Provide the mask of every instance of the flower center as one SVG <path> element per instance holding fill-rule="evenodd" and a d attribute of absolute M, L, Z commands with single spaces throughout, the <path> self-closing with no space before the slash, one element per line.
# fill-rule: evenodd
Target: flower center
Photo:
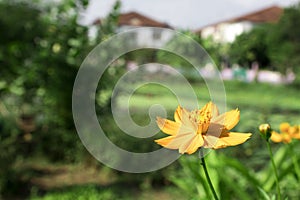
<path fill-rule="evenodd" d="M 203 112 L 205 111 L 193 110 L 195 111 L 191 111 L 189 117 L 190 121 L 194 122 L 198 124 L 197 134 L 206 134 L 206 133 L 208 130 L 210 123 L 211 117 L 211 113 L 209 111 Z"/>

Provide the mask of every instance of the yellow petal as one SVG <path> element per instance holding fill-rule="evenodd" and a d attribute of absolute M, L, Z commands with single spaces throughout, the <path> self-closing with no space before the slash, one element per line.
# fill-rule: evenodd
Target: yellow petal
<path fill-rule="evenodd" d="M 232 128 L 236 126 L 236 125 L 239 121 L 240 117 L 240 113 L 238 109 L 236 109 L 222 114 L 216 117 L 211 120 L 213 123 L 217 123 L 223 125 L 227 130 L 231 130 Z"/>
<path fill-rule="evenodd" d="M 157 121 L 156 121 L 159 128 L 165 133 L 170 135 L 174 135 L 178 133 L 180 127 L 180 123 L 169 120 L 163 118 L 157 117 Z"/>
<path fill-rule="evenodd" d="M 299 125 L 295 125 L 294 128 L 293 132 L 294 130 L 292 137 L 296 139 L 300 139 L 300 126 Z"/>
<path fill-rule="evenodd" d="M 300 140 L 300 133 L 295 133 L 294 135 L 293 133 L 293 138 Z"/>
<path fill-rule="evenodd" d="M 208 103 L 200 109 L 200 121 L 205 122 L 205 121 L 209 121 L 211 119 L 212 115 L 211 116 L 212 106 L 212 102 L 210 102 Z"/>
<path fill-rule="evenodd" d="M 196 134 L 194 130 L 190 131 L 189 132 L 189 127 L 181 126 L 182 128 L 180 133 L 156 140 L 155 141 L 155 142 L 164 147 L 171 149 L 184 149 L 184 145 L 188 146 L 193 138 Z"/>
<path fill-rule="evenodd" d="M 282 123 L 280 125 L 280 131 L 281 133 L 285 132 L 289 132 L 288 131 L 290 127 L 290 124 L 286 122 Z"/>
<path fill-rule="evenodd" d="M 213 117 L 217 117 L 219 113 L 218 114 L 218 109 L 216 105 L 214 103 L 210 102 L 208 103 L 200 109 L 200 115 L 205 118 L 211 119 Z"/>
<path fill-rule="evenodd" d="M 175 136 L 169 136 L 167 137 L 155 140 L 156 143 L 164 147 L 165 147 L 173 140 Z"/>
<path fill-rule="evenodd" d="M 203 106 L 200 110 L 200 113 L 210 113 L 212 109 L 212 104 L 213 104 L 211 101 L 209 102 Z"/>
<path fill-rule="evenodd" d="M 184 149 L 186 145 L 187 147 L 188 145 L 191 141 L 195 135 L 196 134 L 190 133 L 186 133 L 188 134 L 181 134 L 174 136 L 174 138 L 165 146 L 166 148 L 175 149 Z"/>
<path fill-rule="evenodd" d="M 181 120 L 182 112 L 182 108 L 179 106 L 178 106 L 174 114 L 175 123 L 176 122 L 180 122 Z"/>
<path fill-rule="evenodd" d="M 286 143 L 290 143 L 292 141 L 292 137 L 289 135 L 285 135 L 287 134 L 283 135 L 283 142 Z"/>
<path fill-rule="evenodd" d="M 226 148 L 224 147 L 231 146 L 235 146 L 243 143 L 247 140 L 249 139 L 252 134 L 250 133 L 244 133 L 228 132 L 226 137 L 220 137 L 219 139 L 213 147 L 213 149 Z"/>
<path fill-rule="evenodd" d="M 189 129 L 197 131 L 198 127 L 198 126 L 196 122 L 191 120 L 190 117 L 190 112 L 183 108 L 181 114 L 182 112 L 181 118 L 181 122 L 184 126 L 189 127 Z"/>
<path fill-rule="evenodd" d="M 282 138 L 283 139 L 281 134 L 277 133 L 278 132 L 273 131 L 271 135 L 271 138 L 270 138 L 273 142 L 277 143 L 282 142 Z"/>
<path fill-rule="evenodd" d="M 274 142 L 277 143 L 281 142 L 286 143 L 290 143 L 292 141 L 292 137 L 294 137 L 290 134 L 285 132 L 281 133 L 280 134 L 274 131 L 273 131 L 270 139 Z"/>
<path fill-rule="evenodd" d="M 212 117 L 213 118 L 218 116 L 219 114 L 219 113 L 218 109 L 216 105 L 212 103 L 211 109 Z"/>
<path fill-rule="evenodd" d="M 288 133 L 292 135 L 296 134 L 298 130 L 298 127 L 297 126 L 293 126 L 288 128 Z"/>
<path fill-rule="evenodd" d="M 204 142 L 203 147 L 206 148 L 213 148 L 219 139 L 219 137 L 216 137 L 212 135 L 203 135 Z"/>
<path fill-rule="evenodd" d="M 195 135 L 192 141 L 189 145 L 187 149 L 185 151 L 186 153 L 191 154 L 195 152 L 199 147 L 203 146 L 204 142 L 203 138 L 201 134 L 197 134 L 196 137 Z"/>
<path fill-rule="evenodd" d="M 187 135 L 183 138 L 179 139 L 182 141 L 180 141 L 181 145 L 179 147 L 179 153 L 184 154 L 186 152 L 190 145 L 193 141 L 195 136 L 192 135 L 192 134 L 188 134 L 190 135 Z M 176 141 L 174 140 L 173 140 L 174 142 Z"/>

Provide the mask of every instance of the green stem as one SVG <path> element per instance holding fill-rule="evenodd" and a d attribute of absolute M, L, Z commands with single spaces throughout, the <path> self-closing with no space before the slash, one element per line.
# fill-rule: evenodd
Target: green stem
<path fill-rule="evenodd" d="M 268 138 L 266 141 L 270 156 L 271 161 L 275 175 L 276 186 L 277 192 L 278 200 L 281 200 L 281 195 L 279 183 L 279 179 L 277 170 L 274 160 L 273 155 L 270 144 Z"/>
<path fill-rule="evenodd" d="M 206 178 L 208 182 L 210 188 L 213 194 L 215 200 L 218 200 L 218 197 L 212 183 L 210 178 L 208 172 L 205 161 L 204 156 L 201 156 L 202 165 L 205 173 Z"/>

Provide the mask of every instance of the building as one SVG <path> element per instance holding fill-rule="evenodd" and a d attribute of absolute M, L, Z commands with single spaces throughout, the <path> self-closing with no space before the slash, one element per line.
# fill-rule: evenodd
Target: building
<path fill-rule="evenodd" d="M 233 42 L 237 36 L 252 29 L 255 25 L 266 23 L 274 23 L 278 22 L 280 18 L 283 13 L 283 8 L 276 6 L 273 6 L 256 11 L 234 18 L 209 25 L 195 31 L 196 33 L 201 35 L 201 37 L 205 38 L 212 37 L 215 41 L 223 43 L 229 42 Z"/>
<path fill-rule="evenodd" d="M 150 30 L 151 29 L 146 29 L 143 31 L 139 31 L 139 34 L 133 35 L 132 34 L 132 39 L 136 40 L 139 44 L 145 45 L 150 44 L 156 46 L 156 45 L 160 46 L 161 41 L 167 41 L 170 37 L 170 36 L 169 32 L 165 32 L 160 29 L 161 28 L 166 28 L 171 29 L 173 28 L 166 23 L 155 20 L 139 13 L 132 11 L 133 12 L 123 13 L 118 17 L 118 25 L 117 32 L 127 31 L 128 30 L 141 27 L 154 27 L 154 29 Z M 97 25 L 101 24 L 101 19 L 97 19 L 93 24 L 97 26 Z"/>

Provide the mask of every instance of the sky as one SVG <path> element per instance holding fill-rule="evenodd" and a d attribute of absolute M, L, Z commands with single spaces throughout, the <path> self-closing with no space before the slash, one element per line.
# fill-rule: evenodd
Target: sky
<path fill-rule="evenodd" d="M 195 30 L 210 24 L 236 17 L 274 5 L 282 6 L 284 7 L 293 5 L 300 0 L 209 0 L 205 1 L 199 0 L 121 0 L 121 13 L 125 12 L 136 11 L 142 14 L 158 21 L 167 23 L 175 28 Z M 84 21 L 90 25 L 95 19 L 104 17 L 108 14 L 115 2 L 115 0 L 90 0 L 90 4 L 84 16 Z"/>

